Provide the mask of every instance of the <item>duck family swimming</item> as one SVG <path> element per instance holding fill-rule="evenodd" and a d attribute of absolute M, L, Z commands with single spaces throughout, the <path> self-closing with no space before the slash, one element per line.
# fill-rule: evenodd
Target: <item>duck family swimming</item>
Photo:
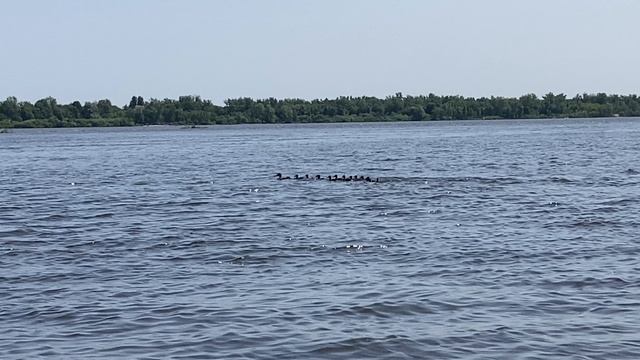
<path fill-rule="evenodd" d="M 321 175 L 317 175 L 310 177 L 308 174 L 302 175 L 295 174 L 293 178 L 289 176 L 283 176 L 282 173 L 277 173 L 275 176 L 277 180 L 317 180 L 338 181 L 349 182 L 353 181 L 372 182 L 380 182 L 380 178 L 372 178 L 368 176 L 358 175 L 353 175 L 347 176 L 343 174 L 340 178 L 338 175 L 329 175 L 323 178 Z"/>

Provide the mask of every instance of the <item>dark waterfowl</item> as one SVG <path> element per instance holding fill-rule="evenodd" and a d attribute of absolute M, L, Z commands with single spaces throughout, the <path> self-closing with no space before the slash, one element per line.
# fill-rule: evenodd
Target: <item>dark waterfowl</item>
<path fill-rule="evenodd" d="M 289 176 L 284 176 L 280 173 L 278 173 L 274 176 L 279 180 L 288 180 L 292 179 L 297 180 L 318 180 L 339 181 L 349 182 L 353 181 L 374 182 L 381 182 L 379 178 L 371 178 L 370 176 L 356 175 L 348 175 L 344 174 L 340 176 L 336 174 L 332 175 L 328 174 L 325 178 L 320 175 L 310 176 L 307 174 L 303 175 L 295 174 L 293 178 Z"/>

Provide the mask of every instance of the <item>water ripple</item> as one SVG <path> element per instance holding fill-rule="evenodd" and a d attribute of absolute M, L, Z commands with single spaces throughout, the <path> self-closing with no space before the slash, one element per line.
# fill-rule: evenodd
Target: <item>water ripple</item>
<path fill-rule="evenodd" d="M 387 124 L 292 125 L 212 127 L 195 132 L 171 128 L 56 130 L 18 130 L 4 135 L 0 147 L 0 293 L 0 359 L 46 358 L 297 359 L 301 358 L 472 359 L 636 359 L 640 357 L 640 268 L 637 238 L 640 185 L 634 164 L 640 123 L 631 119 L 610 119 L 605 121 L 577 120 Z M 381 178 L 381 183 L 350 183 L 319 181 L 276 181 L 275 172 L 290 174 L 362 174 Z"/>

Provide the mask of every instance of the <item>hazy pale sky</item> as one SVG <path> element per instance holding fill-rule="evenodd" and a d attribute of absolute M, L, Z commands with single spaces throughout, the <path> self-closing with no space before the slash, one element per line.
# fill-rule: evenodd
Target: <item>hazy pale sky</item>
<path fill-rule="evenodd" d="M 334 98 L 341 95 L 368 95 L 382 97 L 396 93 L 480 96 L 517 96 L 527 93 L 563 92 L 571 96 L 581 92 L 640 93 L 640 1 L 631 0 L 228 0 L 0 0 L 0 99 L 12 96 L 31 101 L 51 95 L 63 103 L 109 98 L 117 105 L 126 104 L 132 95 L 161 99 L 193 94 L 221 103 L 226 98 L 245 97 L 265 97 Z"/>

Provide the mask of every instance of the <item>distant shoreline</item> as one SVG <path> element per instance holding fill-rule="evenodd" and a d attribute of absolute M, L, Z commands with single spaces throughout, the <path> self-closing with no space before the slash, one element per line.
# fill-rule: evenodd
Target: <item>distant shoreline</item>
<path fill-rule="evenodd" d="M 334 122 L 298 123 L 248 123 L 226 124 L 201 125 L 193 126 L 176 125 L 172 124 L 146 125 L 112 126 L 89 126 L 59 127 L 3 128 L 0 129 L 0 135 L 8 134 L 16 131 L 43 130 L 56 130 L 73 129 L 80 130 L 103 129 L 119 129 L 123 131 L 139 129 L 145 129 L 162 131 L 165 130 L 183 130 L 187 131 L 194 130 L 202 130 L 220 127 L 262 126 L 267 126 L 322 125 L 342 124 L 358 126 L 356 125 L 376 124 L 421 124 L 451 122 L 489 122 L 544 121 L 589 120 L 613 120 L 636 119 L 640 120 L 640 116 L 636 117 L 600 117 L 578 118 L 536 118 L 514 119 L 472 119 L 450 120 L 435 120 L 418 122 L 410 121 L 392 121 Z"/>
<path fill-rule="evenodd" d="M 115 127 L 157 125 L 189 126 L 252 124 L 325 123 L 467 120 L 590 118 L 640 117 L 640 98 L 636 95 L 580 94 L 568 99 L 567 95 L 549 93 L 540 98 L 533 94 L 524 95 L 517 98 L 491 97 L 478 98 L 457 96 L 404 96 L 401 92 L 383 99 L 372 97 L 340 97 L 335 99 L 313 100 L 268 98 L 255 100 L 250 98 L 228 99 L 222 107 L 196 96 L 182 96 L 177 99 L 147 100 L 135 95 L 128 104 L 120 108 L 107 99 L 82 104 L 77 101 L 67 104 L 58 104 L 56 99 L 50 97 L 38 100 L 33 104 L 10 97 L 0 103 L 0 129 L 26 128 L 103 127 Z"/>

